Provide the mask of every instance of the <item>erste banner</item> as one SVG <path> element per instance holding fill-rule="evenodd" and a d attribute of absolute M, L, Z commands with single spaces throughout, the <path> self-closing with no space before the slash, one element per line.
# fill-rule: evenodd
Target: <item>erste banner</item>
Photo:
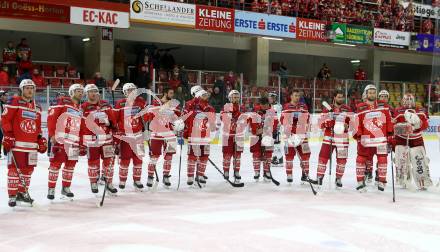
<path fill-rule="evenodd" d="M 296 37 L 296 18 L 283 16 L 273 15 L 258 13 L 243 11 L 235 11 L 235 26 L 234 31 L 238 33 L 243 33 L 252 34 L 275 37 L 294 38 Z"/>

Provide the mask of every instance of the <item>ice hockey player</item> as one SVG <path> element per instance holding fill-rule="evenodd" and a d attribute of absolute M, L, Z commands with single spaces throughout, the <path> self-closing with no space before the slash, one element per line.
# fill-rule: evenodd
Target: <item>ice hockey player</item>
<path fill-rule="evenodd" d="M 393 125 L 391 121 L 391 116 L 389 108 L 385 102 L 377 101 L 377 88 L 373 85 L 367 85 L 364 91 L 366 95 L 366 101 L 357 105 L 356 118 L 357 122 L 355 123 L 357 127 L 353 136 L 358 141 L 356 165 L 356 172 L 358 184 L 356 189 L 360 191 L 365 191 L 366 189 L 365 181 L 366 161 L 372 158 L 375 154 L 377 158 L 378 176 L 378 190 L 383 191 L 386 184 L 388 146 L 388 142 L 392 142 L 393 134 Z"/>
<path fill-rule="evenodd" d="M 208 104 L 209 93 L 199 86 L 194 86 L 191 91 L 195 98 L 189 101 L 185 105 L 184 114 L 187 118 L 185 122 L 184 138 L 188 140 L 188 161 L 187 174 L 188 176 L 187 185 L 193 185 L 195 171 L 197 174 L 196 181 L 202 186 L 206 184 L 205 172 L 210 152 L 211 131 L 212 132 L 216 130 L 216 117 L 214 108 Z"/>
<path fill-rule="evenodd" d="M 292 90 L 290 96 L 290 102 L 284 104 L 280 120 L 283 127 L 284 133 L 286 140 L 285 152 L 287 181 L 289 183 L 293 183 L 293 162 L 295 155 L 299 156 L 302 173 L 301 179 L 302 183 L 307 182 L 309 177 L 309 161 L 311 153 L 308 141 L 308 133 L 310 126 L 310 116 L 307 105 L 300 102 L 300 95 L 299 90 Z"/>
<path fill-rule="evenodd" d="M 378 100 L 381 101 L 385 102 L 388 106 L 390 110 L 391 115 L 393 118 L 394 114 L 394 110 L 393 108 L 389 103 L 390 95 L 388 91 L 386 90 L 381 90 L 378 95 Z"/>
<path fill-rule="evenodd" d="M 30 196 L 28 191 L 31 181 L 31 177 L 38 160 L 38 153 L 45 153 L 47 149 L 47 140 L 42 136 L 41 125 L 41 107 L 35 103 L 34 96 L 36 87 L 33 81 L 29 79 L 24 79 L 19 83 L 20 95 L 13 97 L 9 104 L 5 106 L 2 116 L 3 146 L 8 155 L 8 169 L 7 180 L 9 200 L 8 205 L 11 207 L 15 207 L 18 201 L 32 205 L 33 200 Z"/>
<path fill-rule="evenodd" d="M 102 173 L 105 183 L 106 181 L 106 190 L 112 194 L 116 194 L 117 190 L 112 183 L 114 170 L 115 150 L 115 142 L 113 138 L 113 133 L 116 133 L 116 123 L 113 110 L 110 104 L 106 101 L 100 99 L 99 90 L 95 84 L 89 84 L 85 86 L 84 90 L 88 100 L 82 104 L 81 108 L 83 115 L 83 122 L 81 126 L 82 144 L 87 147 L 88 167 L 88 173 L 91 185 L 91 190 L 94 194 L 98 193 L 98 186 L 97 181 Z M 101 160 L 103 168 L 101 173 Z"/>
<path fill-rule="evenodd" d="M 275 145 L 272 160 L 272 164 L 274 165 L 278 165 L 282 166 L 283 164 L 283 151 L 282 153 L 281 148 L 280 143 L 281 145 L 280 136 L 280 124 L 278 124 L 278 128 L 276 131 L 276 135 L 273 136 L 275 140 Z M 278 102 L 278 95 L 274 92 L 270 92 L 269 91 L 268 96 L 269 103 L 272 109 L 276 112 L 278 120 L 279 118 L 280 120 L 281 110 L 282 112 L 282 107 Z"/>
<path fill-rule="evenodd" d="M 147 115 L 147 120 L 149 127 L 150 135 L 150 161 L 148 165 L 148 172 L 147 187 L 153 187 L 155 170 L 156 170 L 157 163 L 161 155 L 164 155 L 163 173 L 163 177 L 162 181 L 165 187 L 171 186 L 170 175 L 172 164 L 172 156 L 176 153 L 177 143 L 176 133 L 177 134 L 183 130 L 185 125 L 183 120 L 179 119 L 181 112 L 180 113 L 179 102 L 173 98 L 174 96 L 174 90 L 170 88 L 165 88 L 160 101 L 154 100 L 151 107 L 149 109 Z"/>
<path fill-rule="evenodd" d="M 48 180 L 48 191 L 47 198 L 52 201 L 55 197 L 55 189 L 61 167 L 64 164 L 62 171 L 62 188 L 61 193 L 62 197 L 73 198 L 75 195 L 71 192 L 70 187 L 74 171 L 80 152 L 80 130 L 82 118 L 80 106 L 84 91 L 82 84 L 74 84 L 69 87 L 69 97 L 66 96 L 58 97 L 56 104 L 50 107 L 48 111 L 47 126 L 49 139 L 51 143 L 51 147 L 49 151 L 50 155 L 50 162 Z"/>
<path fill-rule="evenodd" d="M 419 190 L 423 190 L 432 185 L 429 170 L 429 160 L 426 154 L 422 133 L 426 129 L 428 128 L 428 117 L 427 112 L 424 108 L 416 106 L 414 95 L 410 93 L 408 93 L 403 96 L 400 107 L 395 110 L 395 116 L 394 120 L 396 121 L 395 130 L 395 139 L 396 145 L 395 149 L 396 171 L 396 182 L 404 187 L 408 187 L 408 183 L 411 183 L 411 177 L 414 180 Z"/>
<path fill-rule="evenodd" d="M 221 113 L 220 118 L 223 123 L 222 143 L 223 159 L 223 167 L 225 179 L 229 179 L 229 172 L 232 158 L 233 159 L 232 164 L 234 172 L 234 179 L 235 183 L 240 183 L 241 177 L 240 175 L 241 155 L 243 151 L 245 128 L 247 125 L 246 121 L 242 115 L 245 110 L 240 105 L 240 92 L 236 90 L 231 90 L 228 95 L 229 103 L 225 104 Z"/>
<path fill-rule="evenodd" d="M 140 190 L 144 187 L 141 182 L 143 158 L 145 155 L 144 140 L 143 136 L 144 124 L 141 116 L 137 116 L 146 106 L 145 100 L 137 94 L 137 86 L 132 83 L 125 83 L 123 86 L 122 91 L 125 97 L 117 101 L 114 108 L 114 113 L 118 131 L 114 139 L 117 144 L 119 142 L 119 189 L 125 189 L 130 163 L 133 162 L 133 184 L 136 190 Z"/>
<path fill-rule="evenodd" d="M 251 143 L 250 152 L 252 152 L 254 172 L 254 178 L 257 182 L 260 177 L 260 173 L 261 165 L 263 165 L 263 177 L 266 182 L 272 181 L 272 175 L 270 169 L 272 156 L 274 149 L 274 141 L 273 137 L 276 132 L 279 122 L 275 111 L 271 108 L 267 97 L 261 97 L 258 104 L 254 105 L 254 114 L 248 119 L 251 133 Z"/>
<path fill-rule="evenodd" d="M 342 179 L 347 161 L 348 156 L 349 138 L 348 131 L 350 120 L 350 116 L 352 116 L 351 110 L 349 106 L 345 105 L 345 99 L 344 94 L 340 89 L 334 92 L 332 105 L 330 103 L 331 110 L 330 110 L 324 106 L 321 117 L 319 121 L 320 125 L 324 132 L 324 138 L 319 155 L 317 173 L 317 184 L 321 187 L 325 174 L 328 162 L 334 149 L 336 153 L 336 176 L 335 183 L 338 188 L 342 187 Z"/>

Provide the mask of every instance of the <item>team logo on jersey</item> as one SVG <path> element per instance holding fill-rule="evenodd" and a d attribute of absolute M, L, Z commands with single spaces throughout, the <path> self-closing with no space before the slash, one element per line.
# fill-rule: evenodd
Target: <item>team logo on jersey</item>
<path fill-rule="evenodd" d="M 379 118 L 383 115 L 382 114 L 381 112 L 370 112 L 366 114 L 365 117 L 367 119 Z"/>
<path fill-rule="evenodd" d="M 71 108 L 67 108 L 67 112 L 69 115 L 76 116 L 81 116 L 81 112 L 77 110 Z"/>
<path fill-rule="evenodd" d="M 140 108 L 138 107 L 130 107 L 132 108 L 128 108 L 124 109 L 124 117 L 131 116 L 133 116 L 139 113 L 140 112 Z"/>
<path fill-rule="evenodd" d="M 95 113 L 94 114 L 94 119 L 106 119 L 107 117 L 106 113 L 102 112 L 97 112 Z"/>
<path fill-rule="evenodd" d="M 26 119 L 20 123 L 20 127 L 23 132 L 30 134 L 36 133 L 37 129 L 37 126 L 35 121 L 34 120 Z"/>
<path fill-rule="evenodd" d="M 37 118 L 37 114 L 35 112 L 23 110 L 22 113 L 22 117 L 25 118 L 36 120 Z"/>

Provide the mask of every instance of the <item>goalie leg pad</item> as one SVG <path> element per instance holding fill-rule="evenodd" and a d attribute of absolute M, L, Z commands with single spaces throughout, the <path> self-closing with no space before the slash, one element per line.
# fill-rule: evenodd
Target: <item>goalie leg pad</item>
<path fill-rule="evenodd" d="M 432 182 L 430 177 L 429 168 L 429 160 L 426 156 L 426 152 L 424 147 L 422 146 L 418 146 L 416 147 L 410 148 L 410 152 L 409 153 L 411 161 L 412 169 L 412 173 L 416 182 L 417 185 L 422 184 L 419 182 L 424 181 L 423 186 L 428 187 L 432 185 Z"/>

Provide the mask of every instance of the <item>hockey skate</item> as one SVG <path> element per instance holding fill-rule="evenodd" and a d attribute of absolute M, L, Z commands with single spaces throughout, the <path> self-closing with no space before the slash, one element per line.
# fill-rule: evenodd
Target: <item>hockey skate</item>
<path fill-rule="evenodd" d="M 72 200 L 73 200 L 74 194 L 75 193 L 71 192 L 70 187 L 62 187 L 61 194 L 62 195 L 61 199 L 67 199 L 65 198 Z"/>
<path fill-rule="evenodd" d="M 342 182 L 341 178 L 336 178 L 335 181 L 336 188 L 342 188 L 343 185 Z"/>
<path fill-rule="evenodd" d="M 272 177 L 270 173 L 268 172 L 264 172 L 263 176 L 264 180 L 264 182 L 271 182 L 272 181 Z"/>
<path fill-rule="evenodd" d="M 196 182 L 197 182 L 201 185 L 199 186 L 205 187 L 206 185 L 206 181 L 204 176 L 197 176 L 196 178 Z"/>
<path fill-rule="evenodd" d="M 255 171 L 254 175 L 253 179 L 254 177 L 254 181 L 255 179 L 257 183 L 258 182 L 260 177 L 260 172 L 259 171 Z"/>
<path fill-rule="evenodd" d="M 21 202 L 29 204 L 31 207 L 34 201 L 27 192 L 26 194 L 24 193 L 18 192 L 16 200 L 17 202 Z"/>
<path fill-rule="evenodd" d="M 372 177 L 372 172 L 368 171 L 369 172 L 365 172 L 365 177 L 366 183 L 370 184 L 372 183 L 373 175 Z"/>
<path fill-rule="evenodd" d="M 143 184 L 139 181 L 135 181 L 134 180 L 133 185 L 136 191 L 142 191 L 143 187 L 144 188 Z"/>
<path fill-rule="evenodd" d="M 301 185 L 306 185 L 304 184 L 308 183 L 309 179 L 307 174 L 303 173 L 302 172 L 301 181 Z"/>
<path fill-rule="evenodd" d="M 48 190 L 47 199 L 52 200 L 54 200 L 55 196 L 55 188 L 48 188 Z"/>
<path fill-rule="evenodd" d="M 357 190 L 361 193 L 366 192 L 367 190 L 366 186 L 365 181 L 358 181 L 358 186 L 356 187 L 356 191 Z"/>
<path fill-rule="evenodd" d="M 154 176 L 148 176 L 147 181 L 147 182 L 146 186 L 150 188 L 153 186 L 154 180 Z"/>
<path fill-rule="evenodd" d="M 113 184 L 108 183 L 106 187 L 107 192 L 111 193 L 110 194 L 110 195 L 114 195 L 118 192 L 117 190 L 113 185 Z"/>
<path fill-rule="evenodd" d="M 386 184 L 382 182 L 378 182 L 377 185 L 379 191 L 384 191 L 385 187 Z"/>
<path fill-rule="evenodd" d="M 194 183 L 194 177 L 188 177 L 187 181 L 187 185 L 192 186 Z"/>
<path fill-rule="evenodd" d="M 234 171 L 234 183 L 236 184 L 240 183 L 241 179 L 241 177 L 238 171 Z"/>
<path fill-rule="evenodd" d="M 126 183 L 125 181 L 120 181 L 119 186 L 120 189 L 125 189 Z"/>
<path fill-rule="evenodd" d="M 229 179 L 229 171 L 224 171 L 224 175 L 223 176 L 225 180 Z"/>
<path fill-rule="evenodd" d="M 98 184 L 96 183 L 91 183 L 91 189 L 92 193 L 97 194 L 99 192 L 98 188 Z"/>
<path fill-rule="evenodd" d="M 318 186 L 319 189 L 322 185 L 323 181 L 323 177 L 317 177 L 317 179 L 315 180 L 310 179 L 310 182 L 313 184 Z"/>
<path fill-rule="evenodd" d="M 288 184 L 293 183 L 293 175 L 292 174 L 288 174 L 287 177 L 287 183 L 290 183 Z"/>
<path fill-rule="evenodd" d="M 14 207 L 16 206 L 16 202 L 17 198 L 16 196 L 10 196 L 8 202 L 8 206 L 10 207 Z"/>
<path fill-rule="evenodd" d="M 163 178 L 162 183 L 163 181 L 164 186 L 167 188 L 169 188 L 171 185 L 170 179 L 171 175 L 164 175 Z"/>

